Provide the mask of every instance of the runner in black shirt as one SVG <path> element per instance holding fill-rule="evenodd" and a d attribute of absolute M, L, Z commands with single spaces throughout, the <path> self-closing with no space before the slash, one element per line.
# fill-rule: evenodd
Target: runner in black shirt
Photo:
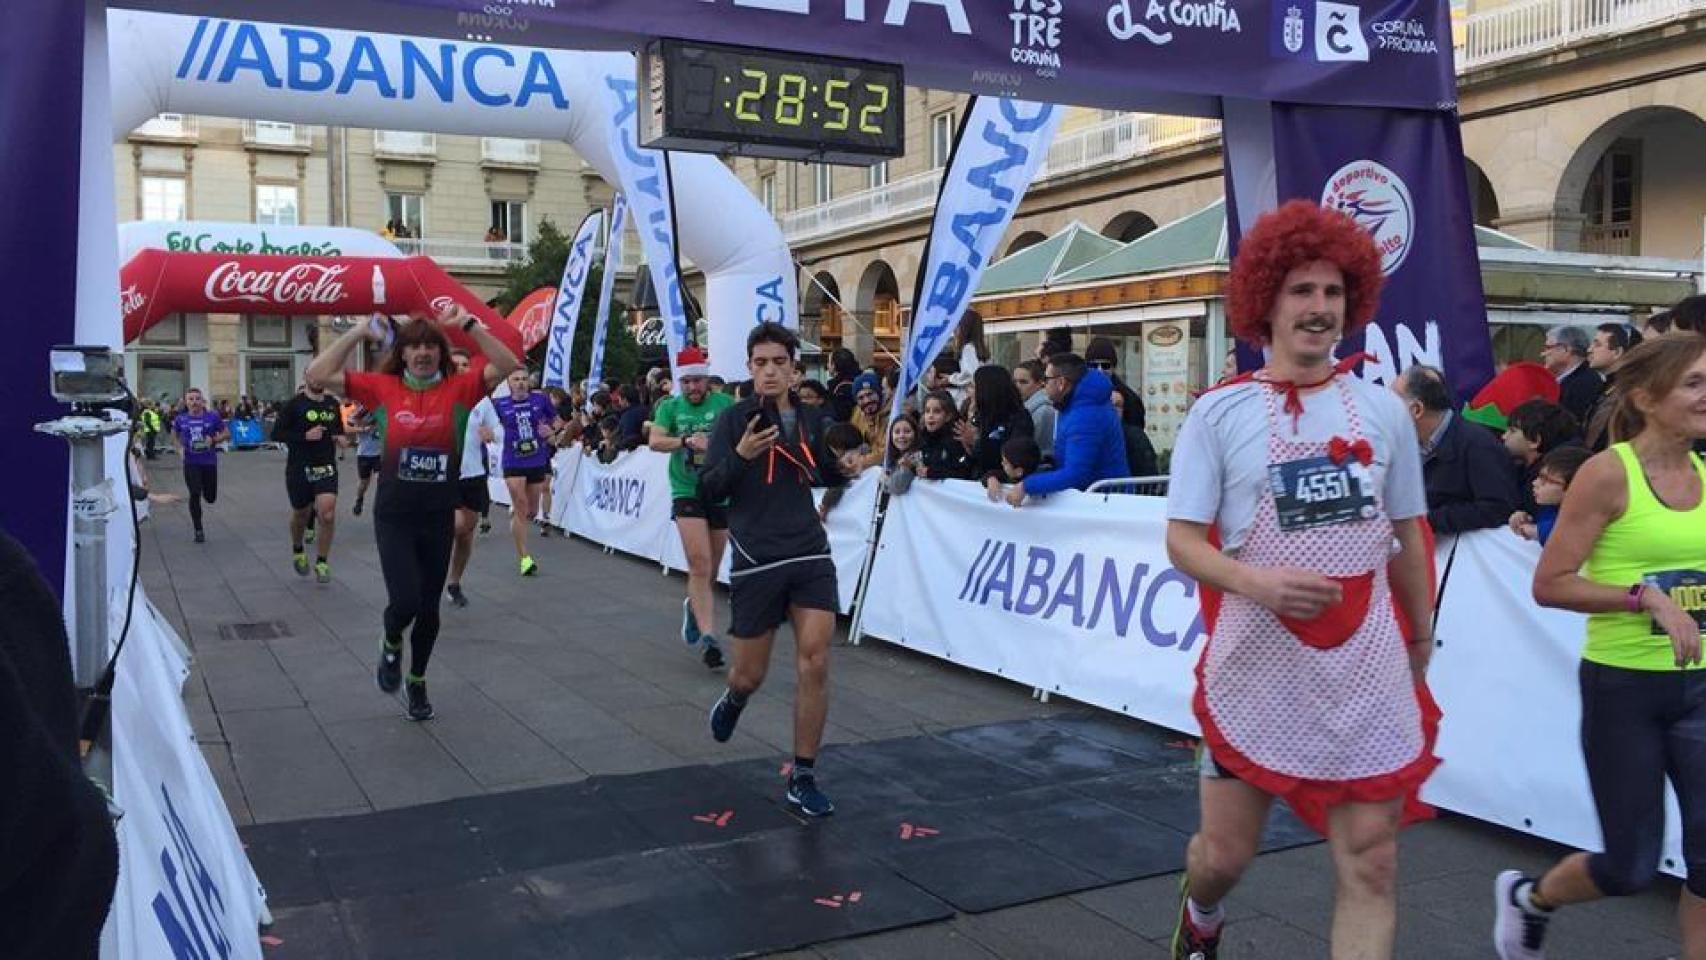
<path fill-rule="evenodd" d="M 317 519 L 317 556 L 314 567 L 317 582 L 330 582 L 329 555 L 334 535 L 339 478 L 335 437 L 343 433 L 342 415 L 338 400 L 325 391 L 312 385 L 306 385 L 281 408 L 275 422 L 272 439 L 287 446 L 286 487 L 291 509 L 289 524 L 294 568 L 298 575 L 307 576 L 310 569 L 304 546 L 304 536 L 310 522 Z"/>

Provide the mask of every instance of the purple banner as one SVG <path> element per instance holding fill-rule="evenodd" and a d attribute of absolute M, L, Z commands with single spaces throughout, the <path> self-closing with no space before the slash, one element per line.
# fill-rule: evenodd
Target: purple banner
<path fill-rule="evenodd" d="M 0 288 L 7 290 L 5 351 L 0 351 L 0 382 L 6 385 L 0 412 L 0 431 L 8 465 L 5 496 L 0 504 L 0 524 L 32 553 L 48 581 L 60 589 L 65 571 L 69 452 L 66 441 L 33 432 L 32 425 L 66 413 L 48 394 L 49 347 L 74 341 L 75 318 L 84 5 L 63 0 L 7 0 L 7 29 L 0 32 L 0 183 Z M 44 89 L 59 91 L 55 96 L 41 96 Z"/>
<path fill-rule="evenodd" d="M 1381 253 L 1386 279 L 1375 324 L 1361 337 L 1346 339 L 1341 356 L 1365 349 L 1379 360 L 1363 366 L 1364 378 L 1390 384 L 1402 370 L 1420 362 L 1443 369 L 1458 396 L 1467 399 L 1493 375 L 1492 355 L 1457 117 L 1449 113 L 1320 108 L 1275 104 L 1272 108 L 1272 151 L 1278 202 L 1301 197 L 1344 211 L 1370 230 Z M 1237 231 L 1236 214 L 1228 224 Z M 1229 193 L 1237 177 L 1228 177 Z"/>
<path fill-rule="evenodd" d="M 1213 97 L 1435 109 L 1456 104 L 1447 0 L 1392 0 L 1360 4 L 1313 0 L 775 0 L 520 0 L 498 4 L 473 0 L 292 0 L 120 0 L 114 5 L 456 38 L 477 34 L 502 42 L 574 48 L 636 48 L 648 38 L 670 37 L 902 63 L 912 85 L 1045 102 L 1216 116 Z"/>

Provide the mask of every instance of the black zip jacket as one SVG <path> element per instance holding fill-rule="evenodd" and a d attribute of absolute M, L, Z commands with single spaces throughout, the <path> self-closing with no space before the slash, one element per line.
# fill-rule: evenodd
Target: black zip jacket
<path fill-rule="evenodd" d="M 937 431 L 921 430 L 919 444 L 919 465 L 927 469 L 926 477 L 931 480 L 954 479 L 971 479 L 975 474 L 975 465 L 972 455 L 954 434 L 952 426 L 946 426 Z"/>
<path fill-rule="evenodd" d="M 748 462 L 735 449 L 751 418 L 761 412 L 760 400 L 751 396 L 723 413 L 714 424 L 700 477 L 701 496 L 710 503 L 727 499 L 730 541 L 734 549 L 731 568 L 737 571 L 815 556 L 829 557 L 829 544 L 811 492 L 813 486 L 836 488 L 847 485 L 823 439 L 829 422 L 822 410 L 791 401 L 798 418 L 792 436 L 779 437 L 776 446 Z"/>

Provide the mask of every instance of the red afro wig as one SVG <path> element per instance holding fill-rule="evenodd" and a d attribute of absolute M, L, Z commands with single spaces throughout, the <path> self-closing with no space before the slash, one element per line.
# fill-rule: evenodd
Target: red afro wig
<path fill-rule="evenodd" d="M 1347 300 L 1344 333 L 1349 336 L 1363 329 L 1376 313 L 1383 278 L 1380 256 L 1370 234 L 1346 215 L 1302 199 L 1293 200 L 1262 216 L 1242 238 L 1229 277 L 1226 309 L 1229 328 L 1236 337 L 1257 347 L 1266 343 L 1271 333 L 1268 315 L 1286 275 L 1294 268 L 1316 261 L 1327 261 L 1339 266 L 1345 278 Z"/>

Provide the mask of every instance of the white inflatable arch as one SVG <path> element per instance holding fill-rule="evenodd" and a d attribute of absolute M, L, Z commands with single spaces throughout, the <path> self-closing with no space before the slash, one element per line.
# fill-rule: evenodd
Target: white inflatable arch
<path fill-rule="evenodd" d="M 619 183 L 610 118 L 603 114 L 605 77 L 635 78 L 635 61 L 631 53 L 561 51 L 469 41 L 429 40 L 393 35 L 113 9 L 108 14 L 113 135 L 120 139 L 155 115 L 167 112 L 267 119 L 300 123 L 566 141 L 610 183 Z M 774 219 L 728 169 L 712 155 L 671 154 L 680 253 L 705 273 L 712 371 L 731 380 L 744 378 L 744 337 L 751 324 L 771 319 L 797 328 L 798 296 L 791 254 Z"/>

